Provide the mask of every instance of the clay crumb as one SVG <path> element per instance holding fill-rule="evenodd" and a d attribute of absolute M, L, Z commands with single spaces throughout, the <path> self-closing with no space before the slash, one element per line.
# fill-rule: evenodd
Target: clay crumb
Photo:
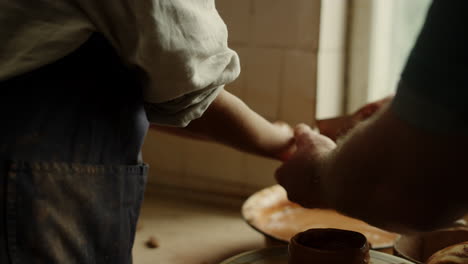
<path fill-rule="evenodd" d="M 143 227 L 143 223 L 142 225 L 139 221 L 136 226 L 136 230 L 137 232 L 141 230 Z"/>
<path fill-rule="evenodd" d="M 155 237 L 151 236 L 146 242 L 145 244 L 147 248 L 149 248 L 154 249 L 159 247 L 159 244 Z"/>

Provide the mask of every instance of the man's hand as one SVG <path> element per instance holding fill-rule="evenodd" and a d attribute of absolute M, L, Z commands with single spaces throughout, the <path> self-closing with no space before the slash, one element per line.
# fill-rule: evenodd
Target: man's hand
<path fill-rule="evenodd" d="M 292 201 L 309 208 L 315 208 L 326 207 L 326 203 L 322 200 L 320 183 L 321 171 L 324 160 L 336 146 L 334 142 L 330 139 L 313 131 L 308 125 L 300 124 L 295 128 L 296 151 L 276 172 L 276 181 L 286 189 L 288 194 L 288 198 Z"/>
<path fill-rule="evenodd" d="M 363 106 L 351 115 L 351 118 L 354 123 L 354 125 L 371 117 L 380 110 L 382 109 L 389 103 L 393 100 L 393 94 L 392 96 L 388 96 L 384 98 L 367 104 Z"/>

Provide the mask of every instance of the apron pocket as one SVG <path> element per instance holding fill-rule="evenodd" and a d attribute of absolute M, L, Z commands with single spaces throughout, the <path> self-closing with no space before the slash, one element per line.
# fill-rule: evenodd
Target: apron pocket
<path fill-rule="evenodd" d="M 12 264 L 56 264 L 61 263 L 78 264 L 99 263 L 126 264 L 131 263 L 131 254 L 136 224 L 145 187 L 147 170 L 147 165 L 121 166 L 90 165 L 47 162 L 12 162 L 7 177 L 6 201 L 7 241 L 8 250 Z"/>

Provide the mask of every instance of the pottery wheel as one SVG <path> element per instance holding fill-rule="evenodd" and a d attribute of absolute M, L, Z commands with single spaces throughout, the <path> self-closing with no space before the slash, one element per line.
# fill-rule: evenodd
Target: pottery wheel
<path fill-rule="evenodd" d="M 285 246 L 283 247 L 275 247 L 252 251 L 240 254 L 222 262 L 220 264 L 288 264 L 287 251 L 287 247 Z M 414 264 L 414 263 L 394 256 L 379 252 L 370 250 L 370 264 Z"/>

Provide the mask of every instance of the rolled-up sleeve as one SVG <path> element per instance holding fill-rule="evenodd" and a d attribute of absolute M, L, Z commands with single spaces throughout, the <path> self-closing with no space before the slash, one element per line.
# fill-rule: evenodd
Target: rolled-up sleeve
<path fill-rule="evenodd" d="M 435 132 L 468 131 L 468 17 L 468 0 L 434 0 L 427 16 L 425 24 L 414 47 L 403 72 L 398 90 L 392 106 L 394 112 L 403 119 L 417 127 Z"/>
<path fill-rule="evenodd" d="M 141 74 L 144 90 L 145 107 L 149 121 L 159 124 L 177 126 L 185 126 L 192 120 L 201 116 L 225 84 L 229 83 L 236 79 L 240 72 L 240 67 L 238 55 L 228 47 L 227 41 L 228 35 L 226 26 L 216 10 L 214 0 L 105 0 L 101 1 L 89 0 L 79 0 L 81 7 L 92 22 L 96 31 L 100 31 L 108 38 L 127 64 L 131 67 L 135 67 Z"/>
<path fill-rule="evenodd" d="M 182 96 L 167 102 L 155 104 L 151 103 L 145 103 L 145 107 L 148 119 L 155 123 L 171 126 L 181 126 L 183 127 L 187 125 L 193 120 L 202 116 L 202 115 L 211 103 L 217 96 L 219 92 L 222 88 L 208 88 L 203 90 L 199 90 Z"/>

